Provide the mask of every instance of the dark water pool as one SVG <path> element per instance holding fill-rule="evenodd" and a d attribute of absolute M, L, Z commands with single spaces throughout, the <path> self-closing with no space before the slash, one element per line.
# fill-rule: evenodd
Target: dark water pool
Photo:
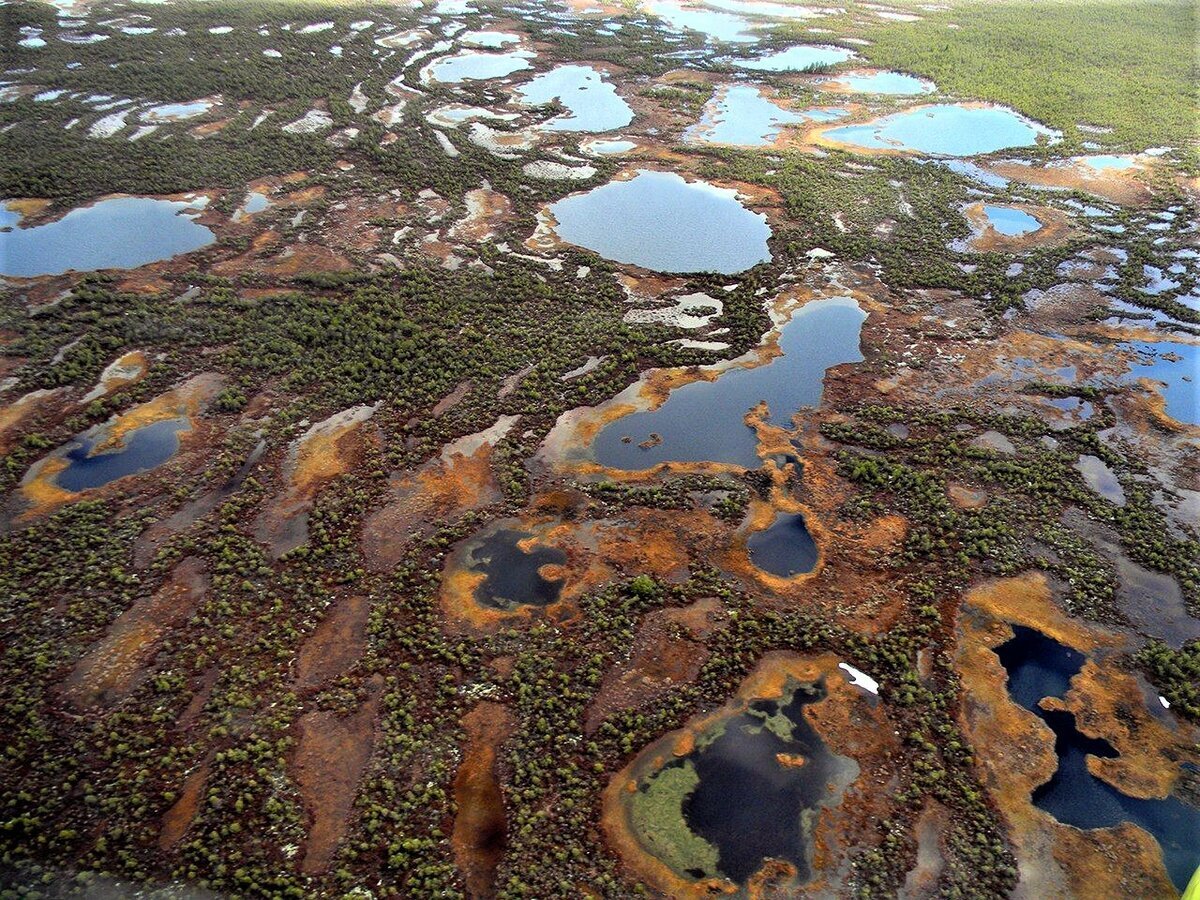
<path fill-rule="evenodd" d="M 756 700 L 745 710 L 697 737 L 697 748 L 687 756 L 672 761 L 647 779 L 647 784 L 674 768 L 692 766 L 698 782 L 682 800 L 681 809 L 686 828 L 716 849 L 716 871 L 688 871 L 695 878 L 723 876 L 742 885 L 771 858 L 793 863 L 802 882 L 810 877 L 813 833 L 821 807 L 838 803 L 842 792 L 858 773 L 854 760 L 832 753 L 802 714 L 805 707 L 826 697 L 823 684 L 794 684 L 779 700 Z"/>
<path fill-rule="evenodd" d="M 468 565 L 472 571 L 484 574 L 485 578 L 475 591 L 475 600 L 485 606 L 500 609 L 510 609 L 519 605 L 546 606 L 558 600 L 563 584 L 561 579 L 545 579 L 538 570 L 545 565 L 558 565 L 566 562 L 566 554 L 558 548 L 537 545 L 525 550 L 519 544 L 534 536 L 529 532 L 516 529 L 500 529 L 484 537 L 468 554 Z"/>
<path fill-rule="evenodd" d="M 188 417 L 179 417 L 150 424 L 130 432 L 119 447 L 91 455 L 98 438 L 77 437 L 63 454 L 70 464 L 53 479 L 58 486 L 70 491 L 79 491 L 100 487 L 120 478 L 154 469 L 172 457 L 179 448 L 179 433 L 190 429 Z"/>
<path fill-rule="evenodd" d="M 1014 700 L 1043 720 L 1055 733 L 1055 749 L 1060 764 L 1050 780 L 1033 791 L 1033 803 L 1061 822 L 1083 829 L 1110 827 L 1129 820 L 1154 836 L 1162 849 L 1164 863 L 1172 881 L 1181 892 L 1200 863 L 1200 810 L 1172 797 L 1162 800 L 1145 800 L 1129 797 L 1087 772 L 1086 759 L 1089 754 L 1104 758 L 1117 758 L 1118 752 L 1106 741 L 1087 737 L 1078 730 L 1071 712 L 1043 710 L 1038 704 L 1045 697 L 1064 697 L 1072 677 L 1084 667 L 1083 655 L 1032 629 L 1014 625 L 1014 638 L 995 649 L 1009 676 L 1009 690 Z"/>
<path fill-rule="evenodd" d="M 747 540 L 747 548 L 751 562 L 757 567 L 771 574 L 785 578 L 813 571 L 818 558 L 818 549 L 801 514 L 780 513 L 767 529 L 751 534 Z"/>

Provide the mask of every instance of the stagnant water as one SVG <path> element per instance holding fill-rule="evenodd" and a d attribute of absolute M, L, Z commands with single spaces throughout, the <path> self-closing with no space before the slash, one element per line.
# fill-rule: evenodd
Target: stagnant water
<path fill-rule="evenodd" d="M 969 156 L 989 153 L 1006 148 L 1032 146 L 1038 142 L 1039 137 L 1054 138 L 1056 134 L 1044 126 L 1032 121 L 1005 107 L 980 105 L 940 104 L 898 112 L 864 124 L 849 125 L 828 131 L 825 135 L 828 139 L 852 146 L 876 150 L 906 150 L 941 156 Z"/>
<path fill-rule="evenodd" d="M 563 584 L 562 579 L 545 579 L 539 571 L 545 565 L 560 565 L 566 562 L 566 554 L 560 549 L 540 544 L 523 550 L 519 543 L 534 537 L 530 532 L 512 528 L 501 528 L 483 537 L 469 552 L 467 557 L 469 570 L 485 575 L 484 579 L 475 590 L 475 599 L 482 605 L 499 609 L 511 609 L 519 605 L 546 606 L 558 600 Z"/>
<path fill-rule="evenodd" d="M 430 64 L 425 71 L 428 79 L 441 83 L 457 83 L 467 80 L 486 80 L 503 77 L 522 70 L 530 68 L 530 60 L 534 54 L 523 51 L 513 51 L 505 53 L 486 53 L 474 51 L 463 51 L 455 55 L 443 57 Z"/>
<path fill-rule="evenodd" d="M 742 205 L 734 190 L 720 188 L 702 181 L 690 182 L 673 173 L 643 170 L 630 180 L 613 181 L 585 193 L 569 196 L 548 207 L 557 224 L 556 231 L 562 240 L 594 251 L 608 259 L 660 271 L 682 273 L 713 272 L 735 274 L 771 258 L 766 242 L 771 232 L 764 215 L 751 212 Z"/>
<path fill-rule="evenodd" d="M 119 446 L 93 453 L 102 435 L 80 435 L 65 449 L 62 456 L 69 461 L 69 465 L 54 477 L 54 483 L 64 489 L 75 492 L 100 487 L 120 478 L 154 469 L 172 457 L 179 449 L 179 433 L 190 429 L 190 423 L 186 416 L 152 423 L 129 432 Z"/>
<path fill-rule="evenodd" d="M 710 143 L 752 147 L 771 145 L 785 126 L 804 122 L 809 119 L 804 114 L 783 108 L 763 95 L 760 88 L 754 85 L 727 85 L 720 88 L 705 106 L 699 123 L 687 129 L 684 134 L 684 141 L 690 143 Z"/>
<path fill-rule="evenodd" d="M 902 96 L 929 93 L 935 89 L 933 83 L 915 76 L 899 72 L 882 70 L 870 72 L 854 72 L 839 76 L 826 84 L 830 87 L 838 87 L 853 93 L 873 94 Z"/>
<path fill-rule="evenodd" d="M 21 228 L 18 220 L 12 230 L 0 231 L 0 275 L 22 277 L 64 274 L 69 271 L 134 268 L 196 250 L 212 243 L 215 237 L 209 229 L 193 220 L 205 201 L 174 201 L 142 197 L 119 197 L 100 201 L 90 206 L 72 210 L 60 219 L 29 228 Z M 11 213 L 5 218 L 12 224 Z"/>
<path fill-rule="evenodd" d="M 800 514 L 779 513 L 768 528 L 751 534 L 747 540 L 747 549 L 751 561 L 757 568 L 779 577 L 788 578 L 814 570 L 819 554 L 817 546 L 807 527 L 804 517 Z"/>
<path fill-rule="evenodd" d="M 1010 694 L 1016 702 L 1043 720 L 1054 731 L 1058 768 L 1048 782 L 1035 789 L 1032 802 L 1061 822 L 1083 829 L 1112 827 L 1125 821 L 1133 822 L 1154 836 L 1162 849 L 1164 865 L 1172 881 L 1182 891 L 1200 863 L 1200 810 L 1172 797 L 1162 800 L 1143 800 L 1127 796 L 1087 771 L 1087 755 L 1113 759 L 1119 755 L 1107 741 L 1087 737 L 1078 730 L 1072 712 L 1043 710 L 1038 704 L 1045 697 L 1064 697 L 1072 679 L 1083 668 L 1085 656 L 1032 629 L 1014 625 L 1014 638 L 996 648 L 997 656 L 1008 673 Z"/>
<path fill-rule="evenodd" d="M 998 233 L 1007 236 L 1021 236 L 1036 231 L 1042 227 L 1041 222 L 1035 217 L 1021 210 L 1010 207 L 985 204 L 983 208 L 985 217 L 989 225 Z"/>
<path fill-rule="evenodd" d="M 1196 383 L 1200 373 L 1200 347 L 1193 345 L 1174 342 L 1137 342 L 1127 346 L 1140 355 L 1132 366 L 1125 380 L 1134 381 L 1144 378 L 1159 382 L 1165 401 L 1167 414 L 1178 421 L 1193 425 L 1200 425 L 1200 386 Z"/>
<path fill-rule="evenodd" d="M 838 804 L 845 788 L 858 774 L 854 760 L 832 753 L 804 716 L 804 708 L 825 698 L 824 684 L 792 684 L 780 699 L 753 701 L 746 710 L 719 723 L 696 739 L 696 749 L 685 757 L 674 759 L 644 780 L 641 791 L 654 790 L 655 779 L 678 777 L 672 770 L 691 766 L 696 786 L 681 799 L 680 812 L 687 829 L 717 851 L 715 871 L 693 868 L 684 873 L 696 878 L 722 876 L 742 885 L 770 859 L 783 860 L 795 865 L 800 882 L 810 879 L 813 833 L 821 807 Z"/>
<path fill-rule="evenodd" d="M 744 423 L 745 414 L 763 400 L 769 405 L 771 422 L 786 426 L 799 409 L 820 404 L 826 370 L 834 365 L 862 361 L 858 338 L 866 315 L 851 298 L 839 297 L 813 301 L 799 310 L 783 328 L 778 341 L 783 354 L 756 368 L 730 368 L 713 381 L 696 381 L 673 390 L 665 402 L 655 410 L 637 412 L 613 421 L 601 430 L 593 443 L 596 461 L 606 466 L 629 470 L 645 469 L 666 461 L 714 461 L 756 469 L 760 464 L 754 431 Z M 656 433 L 661 441 L 651 446 L 640 446 Z"/>
<path fill-rule="evenodd" d="M 548 131 L 583 132 L 601 132 L 624 127 L 633 120 L 633 111 L 617 93 L 615 87 L 604 80 L 601 72 L 589 65 L 562 65 L 537 76 L 517 89 L 516 93 L 520 102 L 531 105 L 542 105 L 558 100 L 568 111 L 540 124 L 538 128 Z"/>
<path fill-rule="evenodd" d="M 852 51 L 841 47 L 826 45 L 797 45 L 786 49 L 754 58 L 731 60 L 734 66 L 745 69 L 770 72 L 799 71 L 813 68 L 833 65 L 854 58 L 856 54 Z"/>

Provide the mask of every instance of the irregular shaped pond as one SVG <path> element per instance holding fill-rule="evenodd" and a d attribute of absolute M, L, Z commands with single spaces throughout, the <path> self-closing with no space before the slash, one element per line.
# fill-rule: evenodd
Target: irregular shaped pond
<path fill-rule="evenodd" d="M 1004 107 L 985 105 L 941 104 L 898 112 L 869 123 L 845 126 L 825 132 L 824 136 L 831 141 L 872 150 L 900 150 L 946 156 L 969 156 L 989 153 L 1006 148 L 1032 146 L 1042 137 L 1054 139 L 1058 136 L 1055 132 Z"/>
<path fill-rule="evenodd" d="M 734 190 L 719 188 L 704 182 L 689 182 L 674 173 L 639 171 L 633 179 L 614 181 L 583 194 L 570 196 L 548 207 L 557 224 L 555 230 L 562 240 L 594 251 L 611 260 L 666 272 L 701 272 L 738 273 L 771 258 L 766 242 L 771 233 L 765 215 L 750 212 L 740 203 Z"/>
<path fill-rule="evenodd" d="M 859 773 L 855 760 L 832 753 L 810 724 L 803 709 L 826 698 L 824 683 L 800 683 L 789 677 L 780 698 L 751 701 L 745 711 L 719 719 L 695 737 L 693 750 L 638 779 L 637 790 L 628 800 L 632 826 L 654 855 L 681 874 L 697 879 L 722 877 L 743 885 L 769 860 L 783 860 L 795 866 L 799 882 L 812 876 L 813 834 L 821 808 L 838 805 L 846 788 Z"/>
<path fill-rule="evenodd" d="M 144 111 L 139 115 L 143 120 L 154 122 L 167 122 L 194 118 L 204 114 L 214 106 L 211 100 L 199 100 L 188 103 L 163 104 Z"/>
<path fill-rule="evenodd" d="M 193 220 L 206 201 L 173 201 L 140 197 L 122 197 L 103 200 L 91 206 L 73 210 L 60 219 L 39 226 L 0 231 L 0 276 L 31 277 L 112 268 L 133 268 L 193 251 L 212 243 L 215 237 L 210 230 Z"/>
<path fill-rule="evenodd" d="M 53 483 L 66 490 L 74 492 L 101 487 L 117 479 L 154 469 L 169 460 L 179 449 L 179 433 L 190 430 L 191 426 L 188 417 L 184 416 L 151 423 L 128 433 L 117 446 L 97 451 L 96 446 L 101 440 L 101 434 L 81 435 L 65 448 L 60 456 L 67 461 L 67 466 L 53 477 Z"/>
<path fill-rule="evenodd" d="M 818 548 L 808 529 L 803 514 L 778 513 L 769 528 L 751 534 L 747 540 L 747 549 L 751 562 L 760 569 L 778 577 L 787 578 L 810 572 L 815 568 L 819 555 Z"/>
<path fill-rule="evenodd" d="M 567 561 L 566 554 L 560 549 L 543 545 L 529 545 L 535 535 L 526 531 L 502 528 L 484 536 L 467 554 L 468 569 L 485 576 L 474 592 L 476 601 L 487 607 L 506 610 L 522 605 L 546 606 L 558 600 L 563 584 L 563 579 L 546 579 L 539 570 L 548 565 L 561 565 Z"/>
<path fill-rule="evenodd" d="M 647 0 L 642 5 L 648 13 L 661 19 L 674 32 L 693 31 L 703 34 L 711 40 L 730 42 L 753 42 L 759 39 L 753 32 L 754 24 L 747 19 L 727 12 L 695 6 L 690 6 L 676 0 Z"/>
<path fill-rule="evenodd" d="M 1146 343 L 1138 342 L 1127 346 L 1139 355 L 1125 379 L 1131 382 L 1144 378 L 1159 382 L 1165 402 L 1165 412 L 1178 421 L 1193 425 L 1200 425 L 1200 391 L 1195 379 L 1200 371 L 1200 346 L 1171 342 Z"/>
<path fill-rule="evenodd" d="M 787 4 L 765 0 L 705 0 L 705 5 L 710 7 L 744 15 L 783 19 L 811 18 L 821 16 L 825 12 L 808 7 L 792 4 Z"/>
<path fill-rule="evenodd" d="M 518 88 L 516 92 L 520 102 L 531 105 L 542 105 L 557 100 L 569 111 L 540 124 L 538 128 L 549 131 L 600 132 L 623 127 L 633 120 L 633 111 L 617 93 L 614 86 L 604 81 L 601 73 L 591 66 L 581 65 L 563 65 L 537 76 L 527 84 Z"/>
<path fill-rule="evenodd" d="M 462 34 L 459 39 L 462 43 L 487 48 L 500 48 L 507 44 L 520 42 L 520 36 L 512 32 L 486 31 L 468 31 Z"/>
<path fill-rule="evenodd" d="M 1041 222 L 1035 217 L 1021 210 L 1010 207 L 984 204 L 983 211 L 988 224 L 997 232 L 1006 236 L 1019 236 L 1034 232 L 1042 227 Z"/>
<path fill-rule="evenodd" d="M 823 87 L 853 93 L 907 96 L 929 93 L 935 89 L 932 82 L 906 73 L 882 71 L 848 73 L 824 84 Z"/>
<path fill-rule="evenodd" d="M 619 139 L 592 139 L 582 144 L 580 149 L 584 152 L 593 155 L 605 156 L 610 155 L 620 155 L 635 149 L 638 145 L 634 141 Z"/>
<path fill-rule="evenodd" d="M 862 361 L 858 338 L 866 315 L 852 299 L 840 297 L 812 301 L 791 317 L 778 338 L 781 355 L 756 368 L 729 368 L 712 381 L 696 381 L 674 390 L 658 409 L 634 413 L 616 420 L 601 429 L 593 444 L 596 461 L 605 466 L 629 470 L 645 469 L 666 461 L 717 461 L 752 468 L 760 466 L 755 433 L 744 421 L 747 412 L 764 400 L 771 411 L 770 421 L 786 425 L 799 409 L 820 404 L 826 370 L 834 365 Z M 658 434 L 660 442 L 638 445 L 652 434 Z"/>
<path fill-rule="evenodd" d="M 700 122 L 684 131 L 684 141 L 690 143 L 710 143 L 743 146 L 763 146 L 772 144 L 784 126 L 806 121 L 805 115 L 781 107 L 764 96 L 760 88 L 752 85 L 726 85 L 719 89 L 706 105 Z"/>
<path fill-rule="evenodd" d="M 530 68 L 530 60 L 534 54 L 524 51 L 513 51 L 505 53 L 485 53 L 474 51 L 464 51 L 454 55 L 440 58 L 427 66 L 423 73 L 423 80 L 444 83 L 457 83 L 466 80 L 485 80 L 507 76 L 515 72 Z"/>
<path fill-rule="evenodd" d="M 732 59 L 732 64 L 739 68 L 754 70 L 779 72 L 784 71 L 800 71 L 823 68 L 851 59 L 856 55 L 853 51 L 840 47 L 824 45 L 797 45 L 784 50 L 751 59 Z"/>
<path fill-rule="evenodd" d="M 997 656 L 1008 673 L 1010 694 L 1017 703 L 1040 718 L 1054 732 L 1058 767 L 1049 781 L 1035 789 L 1032 802 L 1061 822 L 1083 829 L 1112 827 L 1129 820 L 1154 836 L 1162 849 L 1164 865 L 1172 881 L 1182 891 L 1200 861 L 1200 848 L 1194 839 L 1200 832 L 1200 811 L 1172 797 L 1162 800 L 1143 800 L 1129 797 L 1087 771 L 1087 755 L 1113 759 L 1119 755 L 1107 741 L 1087 737 L 1077 729 L 1073 713 L 1065 711 L 1046 711 L 1039 704 L 1044 697 L 1064 697 L 1072 679 L 1083 667 L 1085 657 L 1034 630 L 1020 626 L 1014 626 L 1014 638 L 996 648 Z"/>

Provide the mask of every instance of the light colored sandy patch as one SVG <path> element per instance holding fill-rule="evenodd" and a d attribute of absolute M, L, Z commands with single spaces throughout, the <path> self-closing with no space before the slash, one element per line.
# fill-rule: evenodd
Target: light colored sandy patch
<path fill-rule="evenodd" d="M 312 109 L 299 119 L 282 127 L 282 131 L 292 134 L 313 134 L 331 128 L 334 123 L 329 113 L 323 110 Z"/>
<path fill-rule="evenodd" d="M 137 381 L 143 377 L 148 367 L 148 360 L 142 351 L 130 351 L 108 365 L 103 371 L 97 384 L 82 398 L 81 402 L 87 403 Z"/>
<path fill-rule="evenodd" d="M 468 191 L 464 198 L 468 214 L 450 229 L 449 236 L 455 240 L 469 242 L 480 242 L 491 238 L 499 227 L 512 216 L 512 202 L 504 195 L 485 187 Z"/>
<path fill-rule="evenodd" d="M 628 310 L 622 320 L 628 324 L 655 324 L 686 329 L 696 329 L 706 327 L 723 313 L 723 301 L 701 292 L 698 292 L 672 298 L 674 305 L 652 308 L 637 308 Z M 699 315 L 692 311 L 708 308 L 716 310 Z"/>
<path fill-rule="evenodd" d="M 530 177 L 545 180 L 585 180 L 593 177 L 598 170 L 590 165 L 585 165 L 572 167 L 555 161 L 538 160 L 527 163 L 523 166 L 524 173 Z"/>

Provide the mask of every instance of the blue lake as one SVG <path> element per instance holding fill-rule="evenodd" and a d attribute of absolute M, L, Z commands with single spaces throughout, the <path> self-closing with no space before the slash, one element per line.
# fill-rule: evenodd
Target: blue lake
<path fill-rule="evenodd" d="M 757 58 L 732 60 L 732 64 L 739 68 L 763 71 L 802 71 L 812 67 L 833 65 L 855 57 L 854 52 L 842 47 L 818 45 L 796 45 L 785 50 L 772 53 Z"/>
<path fill-rule="evenodd" d="M 1032 629 L 1014 625 L 1014 638 L 996 648 L 997 655 L 1008 673 L 1010 694 L 1017 703 L 1043 720 L 1054 733 L 1058 767 L 1049 781 L 1034 790 L 1033 804 L 1061 822 L 1083 829 L 1107 828 L 1129 820 L 1154 836 L 1162 849 L 1164 864 L 1171 879 L 1181 892 L 1200 863 L 1200 846 L 1195 839 L 1200 833 L 1200 810 L 1171 797 L 1161 800 L 1143 800 L 1127 796 L 1087 771 L 1087 755 L 1113 759 L 1119 755 L 1107 741 L 1088 737 L 1078 730 L 1072 712 L 1043 710 L 1038 703 L 1045 697 L 1065 697 L 1072 678 L 1082 669 L 1085 659 L 1081 654 Z"/>
<path fill-rule="evenodd" d="M 787 578 L 810 572 L 814 569 L 819 557 L 818 548 L 807 527 L 803 515 L 779 513 L 767 529 L 751 534 L 747 540 L 747 549 L 750 560 L 756 567 L 778 577 Z"/>
<path fill-rule="evenodd" d="M 643 170 L 628 180 L 610 182 L 583 194 L 573 195 L 550 205 L 549 210 L 557 223 L 556 232 L 565 241 L 594 251 L 611 260 L 660 271 L 685 273 L 702 272 L 737 273 L 770 259 L 767 240 L 771 233 L 765 216 L 745 209 L 732 189 L 724 189 L 702 182 L 687 182 L 677 174 Z"/>
<path fill-rule="evenodd" d="M 853 146 L 876 150 L 905 150 L 944 156 L 967 156 L 990 153 L 1002 149 L 1035 145 L 1040 136 L 1053 137 L 1052 131 L 1006 108 L 997 106 L 968 106 L 953 104 L 941 104 L 895 113 L 869 123 L 845 126 L 824 133 L 828 139 Z"/>
<path fill-rule="evenodd" d="M 1196 380 L 1200 373 L 1200 346 L 1171 342 L 1136 342 L 1126 345 L 1141 355 L 1139 361 L 1134 363 L 1126 379 L 1132 381 L 1143 378 L 1151 379 L 1160 382 L 1165 400 L 1167 414 L 1178 421 L 1193 425 L 1200 425 L 1200 391 Z"/>
<path fill-rule="evenodd" d="M 1006 236 L 1019 236 L 1033 232 L 1042 227 L 1040 221 L 1033 216 L 1021 210 L 1009 207 L 985 204 L 983 210 L 989 225 L 997 232 Z"/>
<path fill-rule="evenodd" d="M 868 73 L 849 73 L 835 79 L 831 84 L 843 86 L 846 90 L 856 93 L 890 95 L 915 95 L 929 93 L 935 89 L 931 82 L 905 73 L 890 71 L 876 71 Z"/>
<path fill-rule="evenodd" d="M 636 412 L 611 422 L 599 431 L 593 444 L 596 461 L 613 469 L 640 470 L 668 461 L 692 462 L 707 461 L 728 463 L 752 469 L 760 467 L 755 432 L 743 422 L 747 412 L 765 400 L 769 406 L 771 423 L 786 426 L 799 409 L 816 406 L 821 400 L 826 369 L 836 365 L 862 361 L 858 338 L 866 315 L 852 299 L 840 297 L 813 301 L 794 314 L 780 334 L 779 343 L 782 355 L 756 368 L 731 368 L 712 381 L 691 382 L 671 392 L 666 401 L 655 410 Z M 659 434 L 662 442 L 644 449 L 640 445 L 652 434 Z"/>
<path fill-rule="evenodd" d="M 215 237 L 210 230 L 193 220 L 199 211 L 196 203 L 136 197 L 106 199 L 90 206 L 73 210 L 60 219 L 30 228 L 15 227 L 8 231 L 0 231 L 0 275 L 22 277 L 62 274 L 69 271 L 134 268 L 196 250 L 212 243 Z"/>
<path fill-rule="evenodd" d="M 759 88 L 752 85 L 734 85 L 720 88 L 704 109 L 701 121 L 684 132 L 684 142 L 726 144 L 741 146 L 762 146 L 771 144 L 785 125 L 806 122 L 807 116 L 785 109 L 763 96 Z"/>
<path fill-rule="evenodd" d="M 487 53 L 467 51 L 455 55 L 444 57 L 430 64 L 426 71 L 431 79 L 440 83 L 457 83 L 466 80 L 485 80 L 507 76 L 515 72 L 530 68 L 530 59 L 533 55 L 524 51 L 513 51 L 506 53 Z"/>
<path fill-rule="evenodd" d="M 154 469 L 172 457 L 179 449 L 179 433 L 190 430 L 190 423 L 186 416 L 159 421 L 128 432 L 119 446 L 92 454 L 98 439 L 80 435 L 65 450 L 63 454 L 70 464 L 54 477 L 54 483 L 61 488 L 74 492 L 101 487 L 117 479 Z"/>
<path fill-rule="evenodd" d="M 617 93 L 613 85 L 603 80 L 601 73 L 589 65 L 563 65 L 537 76 L 517 89 L 516 94 L 521 103 L 540 106 L 558 100 L 568 112 L 540 124 L 538 128 L 548 131 L 581 132 L 601 132 L 623 127 L 631 122 L 634 116 L 632 109 Z"/>

